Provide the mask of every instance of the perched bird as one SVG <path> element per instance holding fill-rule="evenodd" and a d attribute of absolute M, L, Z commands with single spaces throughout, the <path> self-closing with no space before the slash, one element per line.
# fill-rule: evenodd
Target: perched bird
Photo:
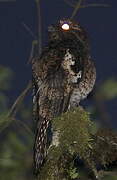
<path fill-rule="evenodd" d="M 49 38 L 47 47 L 45 47 L 42 53 L 39 58 L 34 59 L 32 63 L 33 79 L 33 113 L 36 120 L 36 132 L 34 148 L 34 164 L 35 172 L 37 175 L 41 167 L 47 154 L 48 144 L 48 130 L 51 126 L 51 122 L 52 118 L 58 116 L 62 113 L 67 111 L 68 109 L 73 108 L 79 105 L 79 103 L 82 99 L 86 98 L 93 88 L 95 82 L 96 76 L 96 72 L 94 64 L 91 60 L 89 44 L 86 32 L 80 25 L 68 19 L 64 20 L 60 20 L 56 25 L 52 25 L 48 28 Z"/>

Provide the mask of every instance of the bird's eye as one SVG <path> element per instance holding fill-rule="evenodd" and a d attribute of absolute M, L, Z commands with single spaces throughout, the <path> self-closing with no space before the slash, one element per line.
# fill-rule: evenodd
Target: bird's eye
<path fill-rule="evenodd" d="M 68 31 L 70 28 L 69 24 L 65 23 L 61 26 L 63 28 L 61 29 Z"/>

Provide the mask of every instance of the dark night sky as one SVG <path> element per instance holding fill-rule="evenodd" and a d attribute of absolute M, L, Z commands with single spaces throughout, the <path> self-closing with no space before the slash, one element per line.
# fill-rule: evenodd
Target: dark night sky
<path fill-rule="evenodd" d="M 31 79 L 31 66 L 27 66 L 27 62 L 30 54 L 31 45 L 33 38 L 25 29 L 22 24 L 22 21 L 29 26 L 36 35 L 37 31 L 37 24 L 36 11 L 35 0 L 18 0 L 14 1 L 10 0 L 0 0 L 0 64 L 10 67 L 14 71 L 15 75 L 13 82 L 13 87 L 10 93 L 11 104 L 26 85 L 29 79 Z M 111 4 L 111 8 L 89 8 L 81 9 L 78 14 L 75 18 L 86 29 L 88 33 L 90 38 L 91 48 L 91 53 L 96 65 L 97 73 L 97 83 L 101 82 L 106 79 L 110 77 L 117 76 L 117 23 L 117 0 L 98 0 L 98 3 L 102 3 Z M 44 1 L 42 0 L 41 9 L 42 13 L 43 41 L 43 46 L 47 41 L 47 28 L 51 23 L 55 23 L 59 19 L 65 17 L 69 17 L 72 13 L 73 9 L 66 4 L 65 4 L 63 0 L 48 0 Z M 109 110 L 110 108 L 114 126 L 117 126 L 117 124 L 114 120 L 115 115 L 117 115 L 117 104 L 116 99 L 109 103 Z M 97 2 L 97 0 L 88 0 L 88 2 Z"/>

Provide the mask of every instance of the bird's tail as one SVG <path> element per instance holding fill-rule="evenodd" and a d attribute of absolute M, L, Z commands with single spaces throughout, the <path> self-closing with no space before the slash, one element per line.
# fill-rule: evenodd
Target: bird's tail
<path fill-rule="evenodd" d="M 44 119 L 42 120 L 41 118 L 40 124 L 38 126 L 35 138 L 34 149 L 34 174 L 37 175 L 38 175 L 40 169 L 43 163 L 47 153 L 47 130 L 49 125 L 49 121 L 48 119 Z"/>

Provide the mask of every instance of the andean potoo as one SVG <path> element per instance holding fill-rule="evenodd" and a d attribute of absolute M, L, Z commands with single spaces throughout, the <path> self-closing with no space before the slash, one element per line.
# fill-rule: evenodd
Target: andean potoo
<path fill-rule="evenodd" d="M 34 163 L 35 173 L 38 173 L 42 165 L 47 154 L 48 146 L 48 129 L 51 128 L 51 120 L 55 117 L 61 115 L 61 113 L 65 112 L 69 109 L 78 106 L 80 101 L 85 98 L 86 98 L 93 88 L 95 82 L 96 76 L 96 72 L 94 64 L 90 55 L 90 49 L 87 34 L 83 28 L 77 23 L 70 21 L 72 20 L 66 19 L 68 20 L 60 20 L 56 25 L 52 25 L 48 28 L 49 38 L 47 47 L 44 48 L 39 58 L 34 59 L 32 63 L 33 79 L 33 113 L 36 120 L 36 131 L 34 149 Z"/>

